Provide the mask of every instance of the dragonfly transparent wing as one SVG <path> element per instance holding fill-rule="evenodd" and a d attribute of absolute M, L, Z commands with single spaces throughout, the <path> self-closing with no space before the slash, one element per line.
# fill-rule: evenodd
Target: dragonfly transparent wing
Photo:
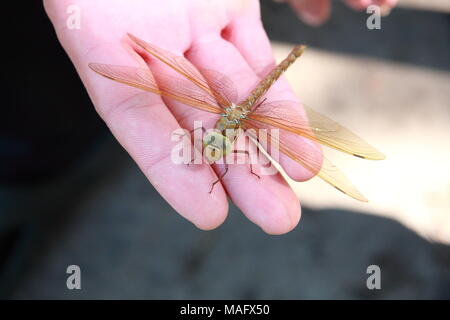
<path fill-rule="evenodd" d="M 248 115 L 249 118 L 257 122 L 283 129 L 302 136 L 321 144 L 355 156 L 367 159 L 376 160 L 381 160 L 386 157 L 380 152 L 351 131 L 342 126 L 336 122 L 306 106 L 303 108 L 306 112 L 306 118 L 301 111 L 301 107 L 298 103 L 291 101 L 272 101 L 274 102 L 264 103 Z"/>
<path fill-rule="evenodd" d="M 288 156 L 333 186 L 340 191 L 360 201 L 368 201 L 346 177 L 342 172 L 325 157 L 312 154 L 308 154 L 297 149 L 290 138 L 293 135 L 298 135 L 332 148 L 366 159 L 383 159 L 384 155 L 355 134 L 327 117 L 307 107 L 304 113 L 299 104 L 291 101 L 276 101 L 262 104 L 249 114 L 247 119 L 243 120 L 244 126 L 255 130 L 262 129 L 269 129 L 278 128 L 280 131 L 278 142 L 280 151 Z"/>
<path fill-rule="evenodd" d="M 160 48 L 134 36 L 130 34 L 128 34 L 131 40 L 138 46 L 143 49 L 155 58 L 167 65 L 172 69 L 197 86 L 208 95 L 214 97 L 218 104 L 222 107 L 228 106 L 237 101 L 237 91 L 232 82 L 228 77 L 217 71 L 195 68 L 188 60 L 181 56 L 178 56 L 166 50 Z"/>
<path fill-rule="evenodd" d="M 316 154 L 311 154 L 303 152 L 294 147 L 290 142 L 289 135 L 292 134 L 280 128 L 279 138 L 271 135 L 268 129 L 272 129 L 273 127 L 250 120 L 245 120 L 245 125 L 246 129 L 253 129 L 255 133 L 259 129 L 267 129 L 266 133 L 271 142 L 277 144 L 281 152 L 294 160 L 315 175 L 316 175 L 343 193 L 358 200 L 366 202 L 367 200 L 362 194 L 336 166 L 331 163 L 328 159 L 323 156 L 319 156 Z M 247 132 L 251 134 L 252 130 L 247 130 Z M 252 136 L 253 140 L 258 137 Z"/>
<path fill-rule="evenodd" d="M 212 96 L 200 89 L 190 81 L 178 78 L 161 75 L 157 84 L 151 72 L 147 69 L 133 67 L 93 63 L 89 63 L 89 67 L 96 72 L 110 79 L 169 98 L 173 99 L 182 103 L 201 110 L 213 113 L 222 113 L 223 110 L 217 103 L 214 96 Z"/>

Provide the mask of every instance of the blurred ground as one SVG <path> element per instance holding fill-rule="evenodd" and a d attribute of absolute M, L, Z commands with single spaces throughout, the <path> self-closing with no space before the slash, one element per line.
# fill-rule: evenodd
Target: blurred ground
<path fill-rule="evenodd" d="M 338 193 L 317 179 L 306 183 L 299 183 L 294 185 L 304 204 L 317 208 L 336 207 L 383 215 L 397 219 L 432 240 L 450 243 L 450 148 L 450 131 L 448 127 L 450 118 L 450 73 L 369 58 L 357 58 L 347 55 L 338 55 L 311 49 L 302 57 L 301 61 L 288 72 L 287 76 L 302 101 L 352 129 L 387 155 L 386 161 L 364 161 L 334 152 L 328 152 L 328 157 L 336 162 L 369 199 L 370 203 L 359 203 Z M 281 59 L 289 52 L 291 45 L 276 44 L 274 48 L 276 56 Z"/>
<path fill-rule="evenodd" d="M 450 243 L 450 121 L 450 43 L 450 29 L 448 16 L 413 10 L 398 9 L 382 20 L 382 30 L 368 30 L 363 23 L 366 16 L 351 12 L 336 3 L 333 19 L 323 27 L 309 32 L 298 26 L 296 19 L 282 6 L 275 6 L 268 3 L 265 9 L 271 23 L 268 29 L 272 38 L 303 42 L 312 46 L 286 74 L 293 88 L 304 103 L 327 115 L 352 129 L 387 155 L 387 159 L 379 162 L 363 161 L 332 152 L 327 153 L 370 200 L 370 204 L 362 204 L 342 196 L 315 179 L 311 182 L 293 185 L 304 204 L 318 208 L 335 207 L 352 209 L 392 217 L 399 220 L 431 240 Z M 293 46 L 285 43 L 275 43 L 274 53 L 278 60 L 282 60 Z M 450 7 L 448 2 L 441 2 L 441 7 L 436 1 L 428 3 L 427 8 L 444 9 Z M 403 4 L 417 7 L 420 1 L 404 1 Z M 283 34 L 283 30 L 297 30 L 287 34 Z M 275 24 L 275 19 L 282 21 L 283 25 Z M 351 15 L 353 19 L 343 20 Z M 343 32 L 351 37 L 341 36 Z"/>
<path fill-rule="evenodd" d="M 117 143 L 110 139 L 89 162 L 59 182 L 55 182 L 31 201 L 21 203 L 20 212 L 33 212 L 34 220 L 20 232 L 22 239 L 16 249 L 26 248 L 35 252 L 27 258 L 23 251 L 15 259 L 28 261 L 23 271 L 11 266 L 0 283 L 13 293 L 12 297 L 23 299 L 289 299 L 450 299 L 450 249 L 446 246 L 428 242 L 394 221 L 357 212 L 332 209 L 320 211 L 304 209 L 301 225 L 289 234 L 275 237 L 267 235 L 246 219 L 236 207 L 231 206 L 228 219 L 219 229 L 208 232 L 200 231 L 176 214 L 148 183 L 146 179 Z M 66 290 L 66 267 L 73 264 L 81 267 L 81 290 Z M 381 290 L 367 290 L 367 267 L 373 263 L 381 267 Z M 16 282 L 17 274 L 27 273 Z M 66 203 L 67 194 L 72 200 Z"/>
<path fill-rule="evenodd" d="M 449 13 L 450 11 L 450 2 L 445 0 L 399 0 L 397 4 L 401 7 L 409 7 L 417 9 L 431 10 L 435 10 L 441 12 L 445 12 Z"/>
<path fill-rule="evenodd" d="M 448 16 L 438 12 L 398 9 L 384 19 L 381 31 L 368 31 L 365 27 L 365 14 L 352 12 L 336 2 L 332 20 L 320 29 L 313 29 L 298 22 L 287 6 L 263 2 L 263 17 L 277 57 L 283 57 L 294 43 L 306 43 L 311 47 L 287 75 L 303 101 L 356 131 L 387 154 L 388 160 L 372 162 L 334 154 L 330 155 L 370 199 L 369 204 L 359 204 L 341 195 L 322 182 L 310 182 L 295 186 L 304 204 L 301 225 L 287 235 L 270 237 L 244 218 L 238 209 L 231 205 L 229 217 L 222 227 L 210 232 L 200 231 L 180 217 L 164 202 L 129 157 L 110 135 L 94 145 L 93 151 L 62 177 L 37 186 L 0 187 L 0 225 L 0 256 L 5 258 L 0 265 L 0 296 L 33 299 L 145 298 L 236 299 L 243 298 L 334 299 L 450 299 L 450 247 L 424 239 L 392 218 L 401 221 L 418 232 L 434 239 L 448 241 L 449 189 L 449 95 L 449 38 Z M 72 264 L 80 265 L 82 274 L 82 289 L 78 291 L 66 289 L 66 267 Z M 381 290 L 367 290 L 367 267 L 373 263 L 381 267 Z"/>

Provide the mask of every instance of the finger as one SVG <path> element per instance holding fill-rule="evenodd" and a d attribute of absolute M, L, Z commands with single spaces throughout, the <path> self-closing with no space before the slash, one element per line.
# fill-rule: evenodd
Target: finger
<path fill-rule="evenodd" d="M 265 231 L 272 234 L 280 234 L 290 231 L 298 223 L 300 216 L 300 211 L 298 199 L 279 173 L 272 175 L 262 175 L 260 179 L 252 175 L 248 165 L 234 164 L 229 166 L 229 172 L 223 179 L 224 186 L 233 201 L 243 212 L 248 218 L 259 226 Z M 258 81 L 258 78 L 233 45 L 217 36 L 211 35 L 197 37 L 187 54 L 187 58 L 195 65 L 200 68 L 219 70 L 228 76 L 236 86 L 240 97 L 245 97 Z M 256 171 L 260 170 L 256 164 Z"/>
<path fill-rule="evenodd" d="M 218 189 L 214 194 L 206 196 L 198 186 L 208 183 L 217 177 L 211 167 L 205 164 L 194 167 L 174 164 L 171 158 L 171 152 L 176 142 L 171 141 L 171 133 L 180 127 L 159 96 L 120 84 L 101 77 L 88 68 L 88 63 L 95 62 L 123 65 L 136 66 L 137 62 L 124 48 L 120 46 L 117 39 L 96 39 L 88 32 L 81 30 L 74 32 L 65 28 L 65 21 L 52 13 L 53 22 L 60 41 L 71 58 L 97 110 L 116 138 L 127 151 L 157 190 L 176 211 L 202 229 L 211 229 L 218 226 L 224 221 L 228 208 L 226 196 L 222 189 Z M 84 19 L 90 18 L 85 14 Z"/>
<path fill-rule="evenodd" d="M 318 26 L 322 24 L 327 21 L 330 15 L 331 11 L 331 5 L 330 0 L 287 0 L 300 19 L 306 23 L 313 26 Z"/>
<path fill-rule="evenodd" d="M 365 9 L 369 6 L 372 5 L 376 5 L 384 7 L 392 8 L 395 7 L 398 1 L 396 0 L 346 0 L 347 5 L 356 10 L 361 10 Z"/>
<path fill-rule="evenodd" d="M 372 0 L 346 0 L 346 4 L 350 7 L 355 10 L 362 10 L 368 7 L 372 2 Z"/>
<path fill-rule="evenodd" d="M 264 77 L 275 65 L 270 43 L 261 23 L 258 15 L 251 13 L 244 12 L 242 16 L 240 15 L 233 19 L 227 28 L 227 40 L 233 44 L 239 51 L 247 63 L 260 78 Z M 318 172 L 312 172 L 284 154 L 280 154 L 280 164 L 289 176 L 296 181 L 304 181 L 313 177 Z M 283 75 L 279 80 L 274 83 L 266 95 L 268 101 L 290 100 L 291 101 L 299 102 L 286 79 Z M 301 150 L 310 155 L 314 156 L 320 164 L 322 155 L 320 146 L 316 143 L 299 136 L 289 138 L 296 150 Z M 303 110 L 299 108 L 298 112 L 306 118 Z M 296 63 L 301 63 L 301 56 L 298 62 Z"/>

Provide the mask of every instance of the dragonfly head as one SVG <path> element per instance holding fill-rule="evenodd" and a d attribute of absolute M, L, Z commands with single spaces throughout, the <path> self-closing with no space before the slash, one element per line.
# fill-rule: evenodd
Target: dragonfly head
<path fill-rule="evenodd" d="M 217 161 L 231 152 L 232 144 L 228 137 L 224 136 L 224 135 L 217 131 L 213 131 L 208 133 L 204 136 L 203 142 L 204 146 L 204 154 L 207 159 L 210 163 Z"/>

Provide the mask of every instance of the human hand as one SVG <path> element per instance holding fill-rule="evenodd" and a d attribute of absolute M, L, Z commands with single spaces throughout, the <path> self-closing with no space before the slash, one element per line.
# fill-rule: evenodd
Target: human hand
<path fill-rule="evenodd" d="M 242 1 L 238 0 L 221 1 L 199 0 L 182 1 L 178 0 L 135 0 L 131 2 L 124 0 L 44 0 L 45 8 L 55 28 L 58 38 L 74 64 L 98 112 L 116 138 L 127 151 L 157 190 L 174 209 L 201 229 L 211 229 L 220 225 L 226 217 L 228 209 L 227 194 L 249 219 L 269 234 L 281 234 L 289 231 L 296 226 L 300 218 L 300 207 L 297 197 L 280 174 L 262 176 L 258 179 L 251 175 L 248 165 L 230 165 L 230 171 L 214 189 L 212 193 L 208 193 L 212 183 L 218 178 L 217 168 L 204 163 L 191 166 L 173 164 L 170 156 L 174 143 L 170 138 L 173 131 L 179 128 L 192 129 L 194 120 L 217 120 L 217 115 L 199 111 L 171 100 L 108 80 L 93 72 L 87 65 L 91 62 L 97 62 L 136 67 L 136 54 L 132 53 L 124 37 L 129 32 L 149 42 L 186 58 L 197 67 L 220 71 L 228 76 L 235 84 L 240 97 L 245 97 L 254 87 L 268 67 L 274 65 L 270 44 L 260 20 L 259 3 L 255 0 Z M 271 100 L 297 100 L 285 79 L 281 77 L 266 96 Z M 297 181 L 310 179 L 313 175 L 292 160 L 281 157 L 280 162 L 289 175 Z M 68 29 L 65 23 L 69 15 L 65 12 L 70 4 L 80 7 L 80 29 Z M 318 151 L 314 143 L 304 142 L 299 145 L 305 152 Z M 155 76 L 161 71 L 156 66 L 148 65 Z"/>
<path fill-rule="evenodd" d="M 278 2 L 288 2 L 292 8 L 304 22 L 314 26 L 322 25 L 328 19 L 331 13 L 331 0 L 274 0 Z M 372 5 L 377 5 L 381 7 L 385 13 L 397 5 L 397 0 L 345 0 L 348 6 L 356 10 L 363 10 Z"/>

